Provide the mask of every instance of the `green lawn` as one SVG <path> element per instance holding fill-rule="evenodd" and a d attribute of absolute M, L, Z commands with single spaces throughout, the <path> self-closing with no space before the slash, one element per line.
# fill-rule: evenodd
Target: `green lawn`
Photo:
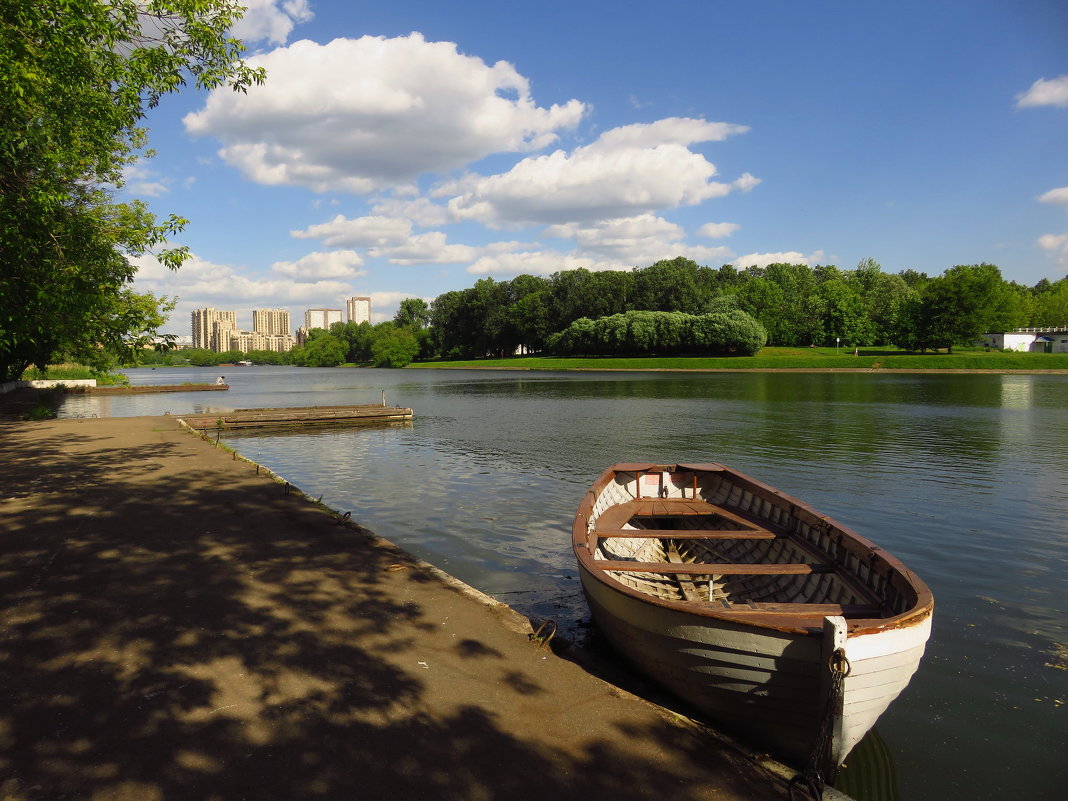
<path fill-rule="evenodd" d="M 1068 370 L 1068 354 L 1007 353 L 977 349 L 959 350 L 951 354 L 941 353 L 916 354 L 889 348 L 862 349 L 857 357 L 851 349 L 817 348 L 766 347 L 753 357 L 616 357 L 562 358 L 534 356 L 460 361 L 438 361 L 413 363 L 410 368 L 461 368 L 551 370 L 660 370 L 745 369 L 761 370 L 778 369 L 889 369 L 1026 370 L 1047 369 Z"/>

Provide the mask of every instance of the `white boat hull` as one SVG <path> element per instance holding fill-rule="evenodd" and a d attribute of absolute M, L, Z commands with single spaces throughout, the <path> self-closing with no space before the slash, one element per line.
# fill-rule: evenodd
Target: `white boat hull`
<path fill-rule="evenodd" d="M 710 717 L 730 723 L 730 727 L 796 765 L 804 765 L 811 754 L 824 710 L 821 688 L 822 639 L 816 636 L 754 628 L 724 621 L 711 623 L 674 610 L 653 606 L 618 592 L 582 572 L 582 581 L 595 621 L 612 646 L 642 672 Z M 918 666 L 931 630 L 931 617 L 907 629 L 889 630 L 846 641 L 846 655 L 851 669 L 845 681 L 841 729 L 831 756 L 839 765 L 908 683 Z"/>

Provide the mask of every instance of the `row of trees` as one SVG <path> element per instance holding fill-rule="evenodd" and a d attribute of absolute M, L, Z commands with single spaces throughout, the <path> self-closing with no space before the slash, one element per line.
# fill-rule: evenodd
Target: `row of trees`
<path fill-rule="evenodd" d="M 374 325 L 367 323 L 333 323 L 329 329 L 312 329 L 304 345 L 285 352 L 258 350 L 246 352 L 234 350 L 221 353 L 204 349 L 186 349 L 174 351 L 141 351 L 131 363 L 176 366 L 181 365 L 210 366 L 248 360 L 258 364 L 267 364 L 330 367 L 346 363 L 384 367 L 404 367 L 420 356 L 429 356 L 429 333 L 424 325 L 429 312 L 426 303 L 418 299 L 406 299 L 394 319 Z"/>
<path fill-rule="evenodd" d="M 983 332 L 1026 326 L 1068 325 L 1068 279 L 1025 287 L 1003 280 L 997 267 L 986 264 L 953 267 L 934 279 L 911 270 L 889 275 L 870 259 L 848 272 L 833 267 L 781 264 L 738 270 L 728 265 L 714 270 L 681 258 L 626 272 L 565 271 L 544 279 L 524 274 L 507 283 L 482 278 L 473 288 L 441 294 L 429 307 L 421 299 L 405 298 L 393 320 L 377 324 L 334 323 L 329 330 L 313 329 L 305 346 L 283 354 L 262 351 L 245 354 L 183 351 L 171 355 L 146 357 L 149 362 L 213 364 L 247 358 L 255 362 L 326 366 L 348 363 L 401 367 L 417 359 L 478 357 L 513 353 L 519 348 L 557 354 L 753 354 L 766 344 L 789 346 L 834 345 L 836 339 L 848 347 L 888 344 L 919 351 L 974 342 Z M 626 308 L 635 305 L 660 305 L 659 309 Z"/>
<path fill-rule="evenodd" d="M 775 264 L 738 270 L 729 264 L 714 270 L 681 257 L 630 271 L 615 272 L 563 271 L 546 278 L 523 274 L 510 281 L 478 280 L 472 288 L 440 294 L 431 304 L 429 316 L 430 354 L 446 358 L 471 358 L 491 354 L 510 354 L 521 348 L 536 352 L 561 347 L 558 335 L 582 317 L 592 320 L 639 311 L 674 312 L 698 316 L 726 307 L 744 311 L 764 327 L 769 345 L 796 346 L 845 344 L 851 346 L 893 344 L 915 351 L 972 343 L 981 333 L 1018 327 L 1068 324 L 1068 278 L 1054 283 L 1044 280 L 1033 288 L 1005 281 L 996 266 L 987 264 L 957 266 L 934 278 L 909 269 L 896 274 L 885 273 L 875 261 L 866 258 L 853 270 L 798 264 Z"/>

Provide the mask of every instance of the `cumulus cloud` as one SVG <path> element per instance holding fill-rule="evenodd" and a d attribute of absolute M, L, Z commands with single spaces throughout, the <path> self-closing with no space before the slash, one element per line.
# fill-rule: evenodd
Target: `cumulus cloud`
<path fill-rule="evenodd" d="M 756 180 L 747 174 L 732 185 L 711 180 L 717 168 L 689 146 L 700 142 L 717 141 L 749 129 L 743 126 L 683 118 L 671 118 L 648 124 L 629 125 L 605 132 L 598 140 L 567 153 L 561 149 L 548 155 L 525 158 L 504 174 L 467 179 L 467 188 L 448 202 L 456 219 L 469 219 L 492 225 L 581 222 L 630 217 L 667 208 L 694 204 L 730 193 L 734 189 L 751 188 Z"/>
<path fill-rule="evenodd" d="M 554 143 L 560 130 L 576 126 L 586 108 L 577 100 L 543 109 L 533 101 L 528 80 L 503 60 L 491 66 L 478 58 L 461 54 L 453 42 L 427 42 L 420 33 L 394 38 L 365 36 L 359 39 L 337 39 L 325 45 L 303 40 L 248 60 L 268 70 L 270 81 L 243 94 L 221 89 L 211 92 L 203 109 L 184 117 L 185 128 L 193 135 L 212 135 L 223 142 L 219 155 L 256 183 L 301 185 L 315 190 L 367 193 L 380 188 L 405 184 L 426 173 L 444 173 L 494 153 L 533 151 Z"/>
<path fill-rule="evenodd" d="M 433 202 L 427 198 L 419 197 L 409 199 L 398 197 L 377 200 L 371 208 L 372 214 L 398 218 L 408 218 L 413 224 L 423 227 L 439 226 L 451 221 L 447 209 Z"/>
<path fill-rule="evenodd" d="M 196 308 L 211 307 L 238 311 L 238 327 L 251 329 L 251 312 L 253 308 L 289 307 L 294 316 L 304 310 L 296 307 L 337 303 L 339 299 L 356 293 L 350 283 L 336 280 L 297 281 L 291 278 L 258 278 L 245 275 L 228 265 L 217 264 L 193 254 L 178 271 L 170 271 L 149 254 L 131 260 L 138 268 L 134 284 L 135 291 L 150 291 L 158 295 L 177 296 L 181 299 L 164 330 L 184 334 L 189 334 L 189 313 Z"/>
<path fill-rule="evenodd" d="M 1037 244 L 1043 249 L 1051 253 L 1056 259 L 1058 264 L 1068 265 L 1068 233 L 1058 235 L 1048 234 L 1042 236 L 1037 240 Z"/>
<path fill-rule="evenodd" d="M 627 265 L 602 263 L 591 257 L 550 250 L 535 250 L 486 255 L 480 258 L 467 268 L 467 272 L 476 275 L 491 275 L 509 277 L 521 274 L 540 275 L 549 275 L 558 271 L 570 270 L 582 268 L 590 270 L 605 269 L 630 269 Z"/>
<path fill-rule="evenodd" d="M 570 239 L 583 249 L 618 258 L 626 258 L 635 252 L 646 248 L 652 243 L 671 243 L 680 241 L 684 233 L 681 227 L 653 214 L 644 214 L 633 217 L 601 221 L 585 226 L 575 223 L 551 226 L 544 229 L 544 236 Z"/>
<path fill-rule="evenodd" d="M 1041 202 L 1057 205 L 1068 205 L 1068 187 L 1062 187 L 1049 190 L 1037 199 Z"/>
<path fill-rule="evenodd" d="M 359 269 L 363 264 L 363 260 L 359 254 L 352 250 L 332 251 L 310 253 L 295 261 L 280 261 L 273 264 L 271 268 L 274 272 L 292 277 L 301 283 L 313 282 L 325 279 L 350 279 L 367 274 Z"/>
<path fill-rule="evenodd" d="M 295 25 L 312 20 L 314 15 L 307 0 L 243 0 L 242 4 L 246 9 L 244 15 L 232 29 L 231 33 L 246 43 L 265 41 L 271 44 L 284 44 Z"/>
<path fill-rule="evenodd" d="M 707 223 L 698 229 L 697 234 L 703 237 L 713 239 L 724 238 L 729 236 L 740 228 L 739 224 L 726 223 Z"/>
<path fill-rule="evenodd" d="M 368 254 L 374 257 L 386 257 L 392 264 L 405 265 L 432 263 L 463 263 L 476 258 L 480 251 L 475 247 L 459 244 L 448 244 L 444 233 L 435 231 L 411 236 L 402 243 L 381 247 L 372 248 Z"/>
<path fill-rule="evenodd" d="M 160 179 L 154 171 L 142 163 L 127 164 L 122 171 L 123 190 L 133 195 L 141 197 L 158 197 L 168 193 L 170 189 L 166 180 Z"/>
<path fill-rule="evenodd" d="M 1056 78 L 1049 80 L 1043 78 L 1037 79 L 1027 91 L 1017 96 L 1017 107 L 1033 107 L 1049 105 L 1063 107 L 1068 106 L 1068 75 L 1063 75 Z"/>
<path fill-rule="evenodd" d="M 356 218 L 348 218 L 339 214 L 328 222 L 311 225 L 307 229 L 290 231 L 292 236 L 299 239 L 321 239 L 326 246 L 335 247 L 341 246 L 364 247 L 385 247 L 402 244 L 412 233 L 412 223 L 408 219 L 372 215 Z"/>

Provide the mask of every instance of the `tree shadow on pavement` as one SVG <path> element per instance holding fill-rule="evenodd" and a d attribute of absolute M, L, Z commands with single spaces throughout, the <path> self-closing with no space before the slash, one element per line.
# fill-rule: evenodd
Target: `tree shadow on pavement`
<path fill-rule="evenodd" d="M 72 429 L 0 424 L 0 716 L 0 800 L 291 801 L 298 799 L 444 799 L 495 801 L 522 799 L 647 799 L 667 793 L 679 801 L 714 796 L 706 780 L 722 766 L 721 797 L 778 798 L 770 787 L 757 792 L 723 756 L 706 752 L 699 738 L 666 723 L 601 722 L 581 739 L 581 748 L 523 736 L 491 708 L 429 686 L 424 653 L 453 654 L 458 685 L 496 675 L 508 702 L 537 730 L 537 700 L 552 692 L 477 629 L 446 640 L 436 610 L 458 594 L 429 580 L 406 554 L 332 519 L 329 515 L 204 443 L 174 433 L 109 440 L 92 424 Z M 673 754 L 660 763 L 630 744 L 645 741 Z"/>

